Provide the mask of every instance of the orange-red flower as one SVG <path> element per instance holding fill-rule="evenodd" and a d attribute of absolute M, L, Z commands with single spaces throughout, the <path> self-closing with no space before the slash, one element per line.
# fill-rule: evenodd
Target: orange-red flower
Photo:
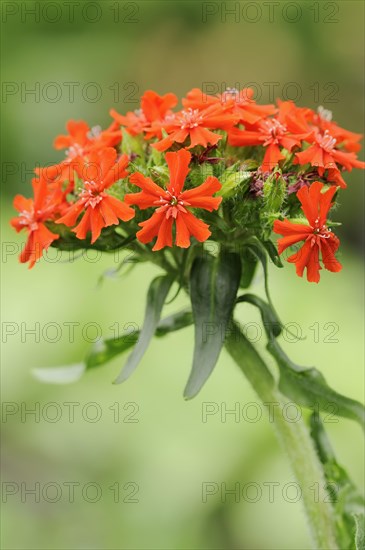
<path fill-rule="evenodd" d="M 322 135 L 318 130 L 313 133 L 313 144 L 305 150 L 296 154 L 296 158 L 294 163 L 304 165 L 308 163 L 317 168 L 320 176 L 322 176 L 326 170 L 330 170 L 332 177 L 340 187 L 346 188 L 347 186 L 340 173 L 338 164 L 344 167 L 346 170 L 351 171 L 353 167 L 358 168 L 365 168 L 365 163 L 358 160 L 354 152 L 347 152 L 336 149 L 336 139 L 326 130 Z"/>
<path fill-rule="evenodd" d="M 173 240 L 173 227 L 175 223 L 175 239 L 176 245 L 182 248 L 190 247 L 190 236 L 194 237 L 201 242 L 207 240 L 211 234 L 208 225 L 191 213 L 190 208 L 200 208 L 210 211 L 216 210 L 221 202 L 221 197 L 213 197 L 214 193 L 221 189 L 221 185 L 216 177 L 211 176 L 206 179 L 204 183 L 192 189 L 184 191 L 182 190 L 189 171 L 189 163 L 191 159 L 191 155 L 185 148 L 175 152 L 166 153 L 166 161 L 168 165 L 170 174 L 170 182 L 166 189 L 161 188 L 151 179 L 138 172 L 131 175 L 130 182 L 139 187 L 142 191 L 137 193 L 126 195 L 125 199 L 127 203 L 139 206 L 141 210 L 153 207 L 157 207 L 150 219 L 138 224 L 143 228 L 136 233 L 139 241 L 143 243 L 151 242 L 157 236 L 153 250 L 159 250 L 167 246 L 171 247 Z"/>
<path fill-rule="evenodd" d="M 332 112 L 320 106 L 316 112 L 310 109 L 301 109 L 306 112 L 306 118 L 324 134 L 327 131 L 336 140 L 337 144 L 344 148 L 346 151 L 353 152 L 358 152 L 361 148 L 359 141 L 363 138 L 362 134 L 351 132 L 341 127 L 332 120 Z"/>
<path fill-rule="evenodd" d="M 270 171 L 277 166 L 279 161 L 285 159 L 285 155 L 282 153 L 281 146 L 290 152 L 295 147 L 300 147 L 303 140 L 307 139 L 312 132 L 300 109 L 296 107 L 292 101 L 278 101 L 278 112 L 276 116 L 263 119 L 243 130 L 234 127 L 229 133 L 228 138 L 228 144 L 235 146 L 244 146 L 263 145 L 265 148 L 265 152 L 261 167 L 265 171 Z"/>
<path fill-rule="evenodd" d="M 201 110 L 211 105 L 220 105 L 228 110 L 233 114 L 237 116 L 237 122 L 241 122 L 250 124 L 254 124 L 269 115 L 275 114 L 276 110 L 275 105 L 259 105 L 253 100 L 254 92 L 253 88 L 246 88 L 239 90 L 232 88 L 228 88 L 224 93 L 213 96 L 203 93 L 199 88 L 193 88 L 182 101 L 184 108 L 198 109 Z"/>
<path fill-rule="evenodd" d="M 129 175 L 126 170 L 129 160 L 127 155 L 123 155 L 116 163 L 117 152 L 112 148 L 107 148 L 98 152 L 95 151 L 89 154 L 87 160 L 79 158 L 75 165 L 75 169 L 79 177 L 83 181 L 83 186 L 77 200 L 57 222 L 71 227 L 75 225 L 81 213 L 83 213 L 81 220 L 73 230 L 79 239 L 85 239 L 90 230 L 93 237 L 90 242 L 94 243 L 100 235 L 102 228 L 118 224 L 120 219 L 127 221 L 134 217 L 134 210 L 122 201 L 107 193 L 106 190 L 118 180 Z"/>
<path fill-rule="evenodd" d="M 171 110 L 177 104 L 178 100 L 177 96 L 172 93 L 168 93 L 162 96 L 151 90 L 147 90 L 141 98 L 141 108 L 133 112 L 128 112 L 125 116 L 121 115 L 113 109 L 110 110 L 110 114 L 118 124 L 124 126 L 131 135 L 137 135 L 143 132 L 146 132 L 145 140 L 154 137 L 162 138 L 162 127 L 169 119 L 173 114 Z"/>
<path fill-rule="evenodd" d="M 332 205 L 331 201 L 336 191 L 336 187 L 332 186 L 322 194 L 323 185 L 321 182 L 316 181 L 309 187 L 303 187 L 298 191 L 297 196 L 302 205 L 302 209 L 310 225 L 293 223 L 286 219 L 283 221 L 275 220 L 273 229 L 275 233 L 282 234 L 282 238 L 278 240 L 278 250 L 281 255 L 288 247 L 304 240 L 303 246 L 298 251 L 288 258 L 289 262 L 296 264 L 296 273 L 302 278 L 305 267 L 307 271 L 307 281 L 318 283 L 320 279 L 319 270 L 320 270 L 319 255 L 321 254 L 322 262 L 327 270 L 334 272 L 340 271 L 342 267 L 335 257 L 335 253 L 339 247 L 340 241 L 326 225 L 328 212 Z"/>
<path fill-rule="evenodd" d="M 38 179 L 34 178 L 32 181 L 34 195 L 34 199 L 30 198 L 28 199 L 21 195 L 16 195 L 14 199 L 14 207 L 19 212 L 18 216 L 13 218 L 10 223 L 18 232 L 24 229 L 28 230 L 28 238 L 24 248 L 20 255 L 20 262 L 25 263 L 29 261 L 29 268 L 32 268 L 41 257 L 44 250 L 48 248 L 52 242 L 59 238 L 59 235 L 52 233 L 45 225 L 45 221 L 54 219 L 58 207 L 60 196 L 54 192 L 49 193 L 46 180 L 42 178 Z"/>
<path fill-rule="evenodd" d="M 35 169 L 36 174 L 47 179 L 48 183 L 61 186 L 65 182 L 70 182 L 66 192 L 68 193 L 73 190 L 74 178 L 74 163 L 77 162 L 77 158 L 85 156 L 93 151 L 97 151 L 107 147 L 112 147 L 120 143 L 122 136 L 120 129 L 113 122 L 108 129 L 103 132 L 99 126 L 91 127 L 84 121 L 69 120 L 66 125 L 69 134 L 57 136 L 54 141 L 54 147 L 59 150 L 66 149 L 66 158 L 61 162 L 50 166 Z"/>
<path fill-rule="evenodd" d="M 65 125 L 69 134 L 57 136 L 54 141 L 54 145 L 55 149 L 63 149 L 67 148 L 67 158 L 73 158 L 87 154 L 91 151 L 107 147 L 111 147 L 117 145 L 121 140 L 121 131 L 115 127 L 114 123 L 106 130 L 102 131 L 102 129 L 98 126 L 90 128 L 88 124 L 82 120 L 80 121 L 71 120 Z"/>
<path fill-rule="evenodd" d="M 171 147 L 173 143 L 183 143 L 189 136 L 190 142 L 189 149 L 199 145 L 206 147 L 209 145 L 216 145 L 222 136 L 210 130 L 215 129 L 226 130 L 232 127 L 238 120 L 237 116 L 226 112 L 220 104 L 216 104 L 210 106 L 203 110 L 189 108 L 176 114 L 170 123 L 166 124 L 164 128 L 169 135 L 157 143 L 151 145 L 159 151 L 164 151 Z"/>

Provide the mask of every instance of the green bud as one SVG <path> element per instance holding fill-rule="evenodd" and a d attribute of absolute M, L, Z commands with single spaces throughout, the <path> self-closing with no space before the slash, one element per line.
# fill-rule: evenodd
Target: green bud
<path fill-rule="evenodd" d="M 239 169 L 235 169 L 233 172 L 231 167 L 223 173 L 220 179 L 222 186 L 221 190 L 216 194 L 225 198 L 228 198 L 234 195 L 238 187 L 248 182 L 252 175 L 252 173 L 248 171 Z"/>
<path fill-rule="evenodd" d="M 279 212 L 284 201 L 286 193 L 286 181 L 282 178 L 280 170 L 272 173 L 264 183 L 263 189 L 263 193 L 265 204 L 265 212 Z"/>

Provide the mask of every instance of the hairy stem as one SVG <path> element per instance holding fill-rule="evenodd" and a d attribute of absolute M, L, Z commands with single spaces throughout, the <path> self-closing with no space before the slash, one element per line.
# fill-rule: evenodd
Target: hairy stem
<path fill-rule="evenodd" d="M 322 466 L 312 443 L 308 429 L 302 419 L 295 423 L 289 422 L 285 417 L 285 406 L 288 402 L 281 393 L 277 390 L 274 378 L 261 357 L 235 324 L 235 329 L 227 336 L 226 347 L 231 356 L 243 372 L 265 406 L 269 408 L 274 424 L 278 438 L 288 457 L 293 472 L 300 487 L 304 506 L 315 549 L 338 549 L 335 533 L 335 526 L 332 508 L 329 497 L 325 487 L 326 484 Z"/>

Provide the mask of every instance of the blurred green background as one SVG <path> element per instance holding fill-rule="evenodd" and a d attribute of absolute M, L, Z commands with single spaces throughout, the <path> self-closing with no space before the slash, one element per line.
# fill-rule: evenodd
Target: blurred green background
<path fill-rule="evenodd" d="M 8 415 L 3 415 L 3 482 L 16 494 L 3 494 L 2 548 L 7 549 L 285 549 L 306 549 L 311 547 L 301 506 L 284 487 L 294 480 L 265 415 L 255 423 L 229 414 L 223 423 L 219 412 L 202 422 L 202 404 L 212 402 L 230 409 L 256 402 L 255 394 L 224 351 L 209 383 L 191 403 L 183 400 L 182 391 L 190 369 L 193 335 L 191 328 L 153 343 L 134 376 L 122 387 L 110 384 L 123 364 L 123 357 L 67 386 L 43 385 L 31 377 L 31 368 L 79 362 L 96 333 L 87 323 L 95 323 L 107 338 L 127 323 L 141 323 L 146 289 L 156 270 L 142 266 L 116 281 L 110 279 L 97 288 L 98 276 L 109 267 L 115 267 L 121 258 L 90 255 L 71 262 L 54 262 L 55 252 L 31 271 L 17 263 L 17 249 L 25 238 L 14 234 L 9 226 L 12 196 L 17 192 L 30 193 L 31 167 L 60 160 L 63 155 L 52 150 L 52 141 L 69 118 L 84 119 L 92 125 L 108 125 L 111 106 L 122 112 L 138 108 L 138 99 L 146 88 L 183 95 L 192 87 L 255 84 L 262 101 L 270 101 L 270 94 L 292 98 L 300 93 L 299 105 L 332 109 L 336 122 L 354 131 L 363 133 L 364 39 L 364 6 L 362 2 L 243 2 L 54 2 L 2 2 L 2 124 L 2 318 L 3 324 L 2 399 Z M 307 341 L 282 344 L 298 364 L 318 366 L 335 389 L 358 400 L 364 399 L 363 352 L 363 273 L 361 260 L 363 224 L 363 174 L 355 171 L 347 176 L 348 190 L 342 194 L 336 218 L 344 223 L 338 232 L 342 240 L 341 257 L 345 269 L 339 274 L 323 273 L 320 285 L 310 285 L 295 276 L 291 265 L 282 270 L 271 268 L 272 295 L 284 322 L 298 323 Z M 348 421 L 329 422 L 325 423 L 339 458 L 362 488 L 364 451 L 359 428 Z M 202 484 L 206 482 L 244 489 L 238 504 L 231 495 L 224 504 L 219 491 L 202 502 Z M 240 312 L 242 323 L 259 321 L 250 309 Z M 40 417 L 20 415 L 23 408 L 39 407 Z M 103 492 L 97 502 L 92 502 L 96 491 L 86 489 L 91 481 Z M 24 332 L 40 323 L 40 340 Z M 40 501 L 25 492 L 39 483 Z M 76 482 L 74 502 L 69 502 L 68 483 Z M 278 483 L 273 503 L 269 497 L 268 483 Z M 258 273 L 254 289 L 262 293 L 262 276 Z M 120 485 L 119 503 L 110 487 Z M 74 323 L 74 341 L 68 337 L 70 324 Z M 167 312 L 185 303 L 180 297 Z M 75 406 L 75 421 L 71 422 L 68 411 Z M 96 411 L 102 418 L 90 422 Z M 130 495 L 138 487 L 132 503 Z"/>

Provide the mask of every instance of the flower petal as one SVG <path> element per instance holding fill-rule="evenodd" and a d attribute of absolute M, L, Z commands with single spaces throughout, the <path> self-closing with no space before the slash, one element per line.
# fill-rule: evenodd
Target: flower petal
<path fill-rule="evenodd" d="M 195 237 L 199 242 L 203 242 L 207 240 L 211 234 L 211 232 L 208 225 L 201 220 L 195 217 L 191 212 L 188 211 L 184 213 L 180 212 L 178 216 L 182 216 L 185 224 L 191 235 Z"/>
<path fill-rule="evenodd" d="M 333 235 L 332 238 L 326 239 L 321 239 L 321 245 L 322 261 L 326 269 L 332 272 L 339 272 L 342 268 L 342 266 L 335 257 L 334 253 L 335 253 L 339 246 L 339 239 Z"/>
<path fill-rule="evenodd" d="M 174 218 L 170 216 L 169 218 L 164 216 L 158 232 L 158 237 L 156 242 L 152 250 L 157 251 L 165 247 L 172 247 L 172 229 Z"/>
<path fill-rule="evenodd" d="M 217 178 L 213 176 L 209 176 L 202 184 L 192 189 L 183 192 L 180 196 L 181 200 L 185 201 L 191 206 L 197 208 L 201 208 L 205 209 L 209 211 L 216 210 L 219 206 L 222 200 L 222 197 L 212 197 L 213 194 L 221 189 L 222 186 Z"/>
<path fill-rule="evenodd" d="M 178 195 L 181 191 L 184 185 L 185 180 L 190 170 L 189 165 L 191 158 L 191 153 L 185 149 L 182 149 L 177 152 L 170 152 L 166 153 L 165 158 L 169 168 L 170 176 L 170 183 L 168 187 L 169 192 L 174 195 Z"/>
<path fill-rule="evenodd" d="M 155 211 L 153 215 L 149 219 L 145 221 L 140 223 L 139 226 L 143 228 L 138 231 L 136 235 L 139 241 L 145 244 L 151 242 L 157 235 L 163 219 L 167 214 L 163 211 Z"/>

